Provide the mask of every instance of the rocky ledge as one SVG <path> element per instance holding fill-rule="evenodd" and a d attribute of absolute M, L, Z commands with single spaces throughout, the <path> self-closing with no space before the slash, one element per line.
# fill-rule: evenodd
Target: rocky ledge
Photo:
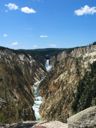
<path fill-rule="evenodd" d="M 24 122 L 16 123 L 9 125 L 10 124 L 4 125 L 0 125 L 0 128 L 96 128 L 96 106 L 92 107 L 91 107 L 80 112 L 73 116 L 68 119 L 68 123 L 66 124 L 59 121 L 51 121 L 47 122 L 49 121 L 39 122 L 39 123 L 35 121 L 28 121 Z"/>
<path fill-rule="evenodd" d="M 47 122 L 35 125 L 35 126 L 32 127 L 34 128 L 68 128 L 68 125 L 64 123 L 57 121 L 49 121 L 51 122 Z"/>
<path fill-rule="evenodd" d="M 91 107 L 80 112 L 73 116 L 68 119 L 68 127 L 71 128 L 96 128 L 96 106 L 92 107 Z"/>
<path fill-rule="evenodd" d="M 8 124 L 2 124 L 1 123 L 0 128 L 31 128 L 38 122 L 34 121 L 25 121 L 23 122 L 16 123 Z"/>
<path fill-rule="evenodd" d="M 68 125 L 58 121 L 56 121 L 44 122 L 38 123 L 34 121 L 28 121 L 24 122 L 14 123 L 12 124 L 0 125 L 0 128 L 68 128 Z"/>

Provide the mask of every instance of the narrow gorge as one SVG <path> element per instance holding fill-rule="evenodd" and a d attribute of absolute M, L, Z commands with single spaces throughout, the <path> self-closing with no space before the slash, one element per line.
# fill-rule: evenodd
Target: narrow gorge
<path fill-rule="evenodd" d="M 9 123 L 18 122 L 22 120 L 24 121 L 31 120 L 42 120 L 53 121 L 57 120 L 66 123 L 68 118 L 73 115 L 91 106 L 96 105 L 96 43 L 90 45 L 82 47 L 73 48 L 67 49 L 48 49 L 26 50 L 14 50 L 2 47 L 0 47 L 0 122 L 5 123 Z"/>
<path fill-rule="evenodd" d="M 42 100 L 43 100 L 41 96 L 40 97 L 39 87 L 41 83 L 46 77 L 47 76 L 43 76 L 40 81 L 38 81 L 35 83 L 34 84 L 32 87 L 33 89 L 34 98 L 34 102 L 33 109 L 35 113 L 36 120 L 40 120 L 39 121 L 41 120 L 40 112 L 39 114 L 40 105 L 42 104 Z M 48 59 L 46 59 L 45 64 L 45 68 L 47 72 L 50 72 L 52 67 L 50 64 L 50 60 Z"/>

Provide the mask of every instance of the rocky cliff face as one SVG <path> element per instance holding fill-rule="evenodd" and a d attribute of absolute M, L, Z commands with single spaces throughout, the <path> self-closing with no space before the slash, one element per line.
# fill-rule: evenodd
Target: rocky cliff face
<path fill-rule="evenodd" d="M 56 56 L 52 57 L 51 60 L 53 65 L 53 69 L 49 72 L 47 76 L 40 86 L 40 91 L 41 95 L 43 98 L 44 99 L 40 109 L 41 117 L 42 115 L 43 119 L 50 120 L 59 120 L 65 122 L 67 121 L 67 118 L 76 113 L 90 106 L 95 105 L 96 105 L 96 45 L 90 45 L 90 46 L 79 48 L 73 49 L 72 51 L 68 52 L 69 51 L 64 51 Z"/>
<path fill-rule="evenodd" d="M 35 99 L 34 92 L 34 83 L 36 83 L 46 76 L 47 72 L 46 71 L 45 65 L 46 59 L 55 54 L 59 54 L 58 53 L 63 50 L 54 49 L 30 50 L 14 50 L 2 47 L 0 47 L 0 122 L 8 123 L 17 122 L 21 120 L 36 120 L 35 114 L 33 109 L 32 107 L 34 103 Z"/>
<path fill-rule="evenodd" d="M 0 49 L 0 122 L 10 123 L 12 122 L 16 122 L 22 120 L 35 120 L 34 112 L 32 108 L 32 106 L 34 102 L 34 96 L 32 90 L 32 86 L 36 81 L 41 79 L 42 76 L 44 76 L 45 72 L 41 63 L 39 63 L 29 54 L 19 53 L 15 51 L 8 49 L 4 48 L 6 49 Z"/>

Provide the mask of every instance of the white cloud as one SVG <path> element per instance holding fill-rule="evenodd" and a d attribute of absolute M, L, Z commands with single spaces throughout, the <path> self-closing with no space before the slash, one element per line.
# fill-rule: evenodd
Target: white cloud
<path fill-rule="evenodd" d="M 49 47 L 54 48 L 58 47 L 57 46 L 56 44 L 50 44 Z"/>
<path fill-rule="evenodd" d="M 40 38 L 48 38 L 48 35 L 40 35 Z"/>
<path fill-rule="evenodd" d="M 5 8 L 6 7 L 10 10 L 17 10 L 19 7 L 14 3 L 7 3 L 9 4 L 5 4 Z"/>
<path fill-rule="evenodd" d="M 5 4 L 5 8 L 6 7 L 10 10 L 18 10 L 20 11 L 27 14 L 36 13 L 36 12 L 37 11 L 32 8 L 26 7 L 28 6 L 24 7 L 21 7 L 20 10 L 19 10 L 19 6 L 18 6 L 14 3 L 7 3 L 9 4 Z M 5 10 L 5 12 L 8 12 L 8 10 Z"/>
<path fill-rule="evenodd" d="M 4 33 L 3 36 L 4 37 L 8 37 L 8 34 Z"/>
<path fill-rule="evenodd" d="M 18 45 L 18 44 L 17 40 L 16 42 L 12 42 L 11 45 L 14 46 Z"/>
<path fill-rule="evenodd" d="M 32 13 L 36 13 L 36 11 L 32 8 L 26 7 L 22 7 L 21 10 L 21 12 L 28 14 Z"/>
<path fill-rule="evenodd" d="M 86 6 L 80 8 L 80 9 L 75 10 L 74 12 L 77 16 L 81 16 L 89 14 L 91 15 L 96 13 L 96 7 L 89 7 L 88 5 L 84 5 Z"/>

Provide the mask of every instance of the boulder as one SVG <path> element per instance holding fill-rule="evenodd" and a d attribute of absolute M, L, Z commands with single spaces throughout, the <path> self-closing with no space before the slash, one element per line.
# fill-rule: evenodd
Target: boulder
<path fill-rule="evenodd" d="M 92 107 L 91 107 L 80 112 L 73 116 L 68 119 L 68 127 L 71 128 L 96 128 L 96 106 Z"/>

